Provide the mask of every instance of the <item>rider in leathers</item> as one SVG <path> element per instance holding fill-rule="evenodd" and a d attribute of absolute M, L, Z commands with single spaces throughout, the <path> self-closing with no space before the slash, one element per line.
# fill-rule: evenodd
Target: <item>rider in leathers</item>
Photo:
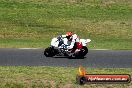
<path fill-rule="evenodd" d="M 64 40 L 64 44 L 67 46 L 65 48 L 70 52 L 74 52 L 75 51 L 77 46 L 75 46 L 79 44 L 79 37 L 75 34 L 74 34 L 71 32 L 67 32 L 65 33 L 67 34 L 62 36 L 67 38 L 65 39 Z"/>

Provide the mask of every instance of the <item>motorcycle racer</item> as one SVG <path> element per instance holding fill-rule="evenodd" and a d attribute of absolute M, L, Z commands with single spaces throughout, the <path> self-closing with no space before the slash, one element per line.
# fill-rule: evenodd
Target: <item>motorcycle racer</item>
<path fill-rule="evenodd" d="M 81 48 L 81 45 L 79 40 L 80 40 L 78 35 L 76 34 L 71 33 L 73 32 L 66 32 L 66 35 L 62 35 L 66 37 L 66 39 L 64 39 L 64 44 L 67 46 L 65 48 L 72 52 L 74 52 L 77 48 Z"/>
<path fill-rule="evenodd" d="M 74 58 L 72 57 L 79 58 L 84 58 L 84 57 L 88 52 L 87 44 L 92 40 L 88 39 L 78 39 L 80 38 L 76 35 L 78 34 L 74 34 L 71 32 L 66 32 L 66 33 L 65 35 L 61 35 L 61 34 L 56 37 L 52 38 L 51 42 L 49 47 L 44 50 L 44 54 L 46 57 L 61 56 L 68 56 L 70 58 Z"/>

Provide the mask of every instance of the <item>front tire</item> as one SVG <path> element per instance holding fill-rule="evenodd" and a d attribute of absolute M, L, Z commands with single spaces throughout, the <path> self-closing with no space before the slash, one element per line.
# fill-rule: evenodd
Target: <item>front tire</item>
<path fill-rule="evenodd" d="M 77 58 L 82 58 L 80 59 L 84 58 L 84 57 L 88 52 L 88 48 L 85 46 L 84 45 L 80 51 L 75 53 L 74 56 Z"/>
<path fill-rule="evenodd" d="M 88 53 L 88 48 L 85 46 L 83 46 L 80 52 L 81 55 L 84 56 Z"/>

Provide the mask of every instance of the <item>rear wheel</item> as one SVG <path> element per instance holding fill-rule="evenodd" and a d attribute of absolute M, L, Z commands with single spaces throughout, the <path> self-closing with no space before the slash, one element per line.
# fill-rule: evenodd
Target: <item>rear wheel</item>
<path fill-rule="evenodd" d="M 55 56 L 56 52 L 55 54 L 55 49 L 53 47 L 49 47 L 45 49 L 44 54 L 46 57 L 51 57 Z"/>

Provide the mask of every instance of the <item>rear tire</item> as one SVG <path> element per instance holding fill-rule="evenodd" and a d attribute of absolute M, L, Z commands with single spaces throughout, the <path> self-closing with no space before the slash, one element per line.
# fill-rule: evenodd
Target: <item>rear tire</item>
<path fill-rule="evenodd" d="M 49 47 L 45 49 L 44 54 L 46 57 L 51 57 L 55 56 L 55 49 L 53 47 Z"/>

